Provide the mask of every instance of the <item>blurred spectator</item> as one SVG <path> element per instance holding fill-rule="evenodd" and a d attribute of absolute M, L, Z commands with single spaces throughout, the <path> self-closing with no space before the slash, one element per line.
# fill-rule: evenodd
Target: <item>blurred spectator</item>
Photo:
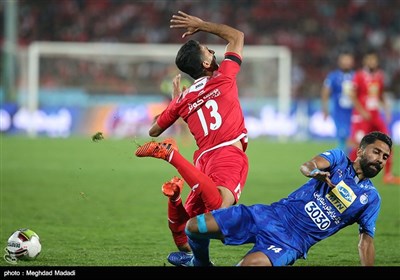
<path fill-rule="evenodd" d="M 373 131 L 380 131 L 390 136 L 389 124 L 391 121 L 391 112 L 387 95 L 385 88 L 384 80 L 385 72 L 380 68 L 379 61 L 379 53 L 375 50 L 368 50 L 363 57 L 363 67 L 357 70 L 354 76 L 353 83 L 353 93 L 351 95 L 354 108 L 352 112 L 351 121 L 351 133 L 350 137 L 353 147 L 348 157 L 353 160 L 357 157 L 358 151 L 357 146 L 360 142 L 363 136 Z M 392 155 L 387 160 L 384 171 L 383 180 L 385 184 L 396 184 L 400 185 L 400 177 L 393 174 L 393 158 L 396 153 L 392 150 Z M 381 116 L 383 111 L 386 116 Z"/>
<path fill-rule="evenodd" d="M 341 50 L 338 55 L 336 67 L 327 76 L 323 82 L 321 90 L 321 103 L 324 116 L 324 120 L 327 120 L 330 115 L 335 123 L 336 131 L 336 136 L 338 143 L 338 148 L 344 151 L 348 156 L 350 148 L 348 143 L 348 139 L 350 134 L 351 117 L 353 106 L 350 95 L 352 94 L 354 71 L 354 55 L 348 50 Z"/>
<path fill-rule="evenodd" d="M 400 57 L 399 37 L 400 29 L 400 1 L 386 0 L 235 0 L 165 0 L 143 1 L 121 0 L 19 0 L 19 45 L 24 46 L 33 41 L 125 42 L 130 43 L 181 43 L 179 34 L 165 25 L 174 11 L 183 10 L 212 20 L 216 18 L 229 25 L 238 26 L 246 32 L 246 45 L 284 45 L 290 48 L 297 63 L 296 68 L 301 66 L 304 76 L 294 87 L 294 98 L 315 98 L 319 96 L 320 84 L 334 62 L 335 52 L 341 45 L 348 45 L 361 54 L 369 46 L 381 48 L 381 64 L 388 77 L 388 83 L 396 84 L 395 74 L 399 73 L 399 63 L 393 65 L 393 57 Z M 221 43 L 215 37 L 200 33 L 200 40 L 207 44 Z M 4 23 L 4 13 L 1 13 L 0 20 Z M 4 41 L 4 34 L 1 33 L 0 41 Z M 394 95 L 399 98 L 398 90 Z M 0 10 L 4 10 L 3 1 Z"/>

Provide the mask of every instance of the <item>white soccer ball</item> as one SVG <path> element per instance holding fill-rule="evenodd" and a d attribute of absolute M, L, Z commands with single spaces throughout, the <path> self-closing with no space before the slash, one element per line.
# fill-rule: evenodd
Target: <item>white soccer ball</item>
<path fill-rule="evenodd" d="M 41 250 L 41 246 L 40 239 L 37 233 L 30 229 L 26 228 L 22 228 L 14 232 L 9 238 L 7 244 L 6 250 L 10 257 L 15 258 L 19 260 L 34 260 L 40 254 Z"/>

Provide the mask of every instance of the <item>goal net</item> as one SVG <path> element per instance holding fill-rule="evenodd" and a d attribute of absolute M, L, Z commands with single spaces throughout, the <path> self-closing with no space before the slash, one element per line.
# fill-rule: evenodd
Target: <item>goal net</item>
<path fill-rule="evenodd" d="M 150 102 L 166 99 L 170 94 L 173 74 L 179 73 L 175 65 L 175 56 L 181 45 L 169 44 L 89 43 L 63 42 L 34 42 L 29 46 L 27 54 L 28 60 L 27 83 L 25 100 L 28 110 L 33 111 L 49 103 L 72 104 L 91 106 L 104 102 L 111 102 L 124 104 L 132 102 Z M 244 46 L 242 67 L 238 77 L 239 95 L 248 111 L 258 111 L 263 104 L 270 104 L 279 114 L 288 114 L 290 106 L 291 84 L 291 54 L 288 48 L 281 46 Z M 217 60 L 221 61 L 225 49 L 225 45 L 207 45 L 216 52 Z M 29 134 L 36 134 L 33 126 Z M 191 78 L 183 75 L 183 79 L 191 80 Z"/>

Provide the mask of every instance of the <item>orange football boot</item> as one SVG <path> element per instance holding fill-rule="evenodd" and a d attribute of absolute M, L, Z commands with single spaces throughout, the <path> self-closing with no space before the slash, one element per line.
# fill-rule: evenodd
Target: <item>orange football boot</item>
<path fill-rule="evenodd" d="M 171 138 L 168 138 L 161 142 L 151 141 L 144 144 L 138 147 L 135 153 L 136 157 L 152 157 L 162 159 L 168 161 L 170 160 L 170 157 L 175 150 L 178 151 L 178 148 L 175 140 Z"/>
<path fill-rule="evenodd" d="M 167 182 L 162 185 L 162 190 L 163 194 L 171 199 L 171 200 L 176 201 L 180 196 L 184 184 L 184 180 L 176 176 L 174 176 L 171 180 Z"/>

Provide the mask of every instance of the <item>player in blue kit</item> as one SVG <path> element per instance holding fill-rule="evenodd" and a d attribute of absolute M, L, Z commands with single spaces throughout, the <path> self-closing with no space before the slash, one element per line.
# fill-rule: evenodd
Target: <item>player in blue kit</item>
<path fill-rule="evenodd" d="M 181 266 L 197 266 L 210 265 L 208 247 L 202 246 L 202 240 L 219 239 L 226 245 L 240 245 L 250 243 L 255 244 L 237 265 L 242 266 L 282 266 L 293 265 L 296 260 L 307 257 L 307 253 L 314 244 L 331 236 L 347 226 L 357 223 L 359 227 L 359 240 L 358 249 L 362 266 L 373 266 L 375 257 L 374 239 L 376 222 L 380 210 L 381 200 L 380 196 L 370 179 L 376 176 L 385 165 L 390 155 L 392 147 L 392 141 L 390 137 L 380 132 L 375 131 L 365 135 L 359 145 L 356 158 L 353 163 L 342 150 L 334 149 L 323 152 L 301 165 L 300 170 L 303 175 L 310 178 L 306 183 L 286 197 L 269 205 L 261 204 L 255 204 L 250 206 L 238 205 L 212 211 L 192 218 L 187 222 L 185 231 L 189 239 L 189 244 L 193 252 L 193 257 L 181 252 L 174 253 L 174 265 Z"/>
<path fill-rule="evenodd" d="M 346 154 L 349 154 L 350 150 L 348 139 L 350 135 L 351 117 L 353 106 L 350 95 L 353 87 L 354 65 L 354 55 L 348 51 L 343 51 L 339 53 L 337 60 L 337 68 L 329 73 L 325 79 L 321 91 L 321 99 L 323 115 L 325 119 L 330 115 L 331 115 L 336 127 L 336 136 L 338 143 L 338 148 L 344 150 Z"/>

